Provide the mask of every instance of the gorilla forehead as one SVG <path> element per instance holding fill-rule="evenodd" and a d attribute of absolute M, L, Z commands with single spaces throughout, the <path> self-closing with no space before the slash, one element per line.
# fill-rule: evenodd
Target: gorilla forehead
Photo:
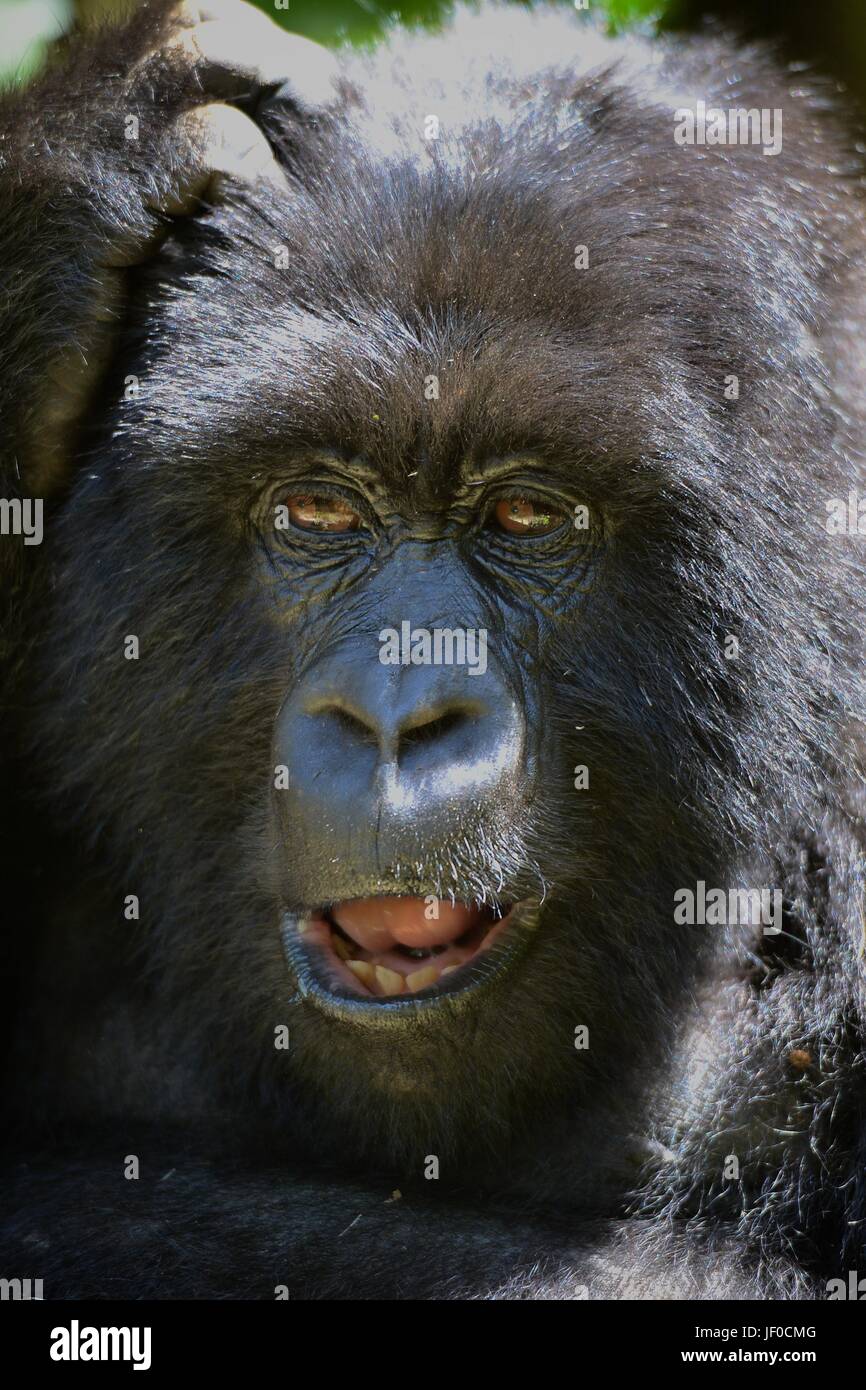
<path fill-rule="evenodd" d="M 631 270 L 613 255 L 591 201 L 563 216 L 544 198 L 509 215 L 510 179 L 503 178 L 498 189 L 435 169 L 378 189 L 379 206 L 350 221 L 317 200 L 283 204 L 265 217 L 243 205 L 217 212 L 193 233 L 194 245 L 172 249 L 173 275 L 148 308 L 149 370 L 160 412 L 148 425 L 151 445 L 158 444 L 162 424 L 169 447 L 182 437 L 198 448 L 256 443 L 268 452 L 303 443 L 364 455 L 395 482 L 427 464 L 451 472 L 457 460 L 519 450 L 540 451 L 564 460 L 592 460 L 596 471 L 669 450 L 690 429 L 707 382 L 697 357 L 721 350 L 727 329 L 721 315 L 699 345 L 674 327 L 675 263 L 691 253 L 673 245 L 647 264 L 647 248 L 634 248 Z M 398 216 L 404 228 L 387 254 L 373 254 L 366 229 Z M 574 268 L 576 245 L 591 246 L 591 270 Z M 732 335 L 725 362 L 734 362 L 744 349 Z M 274 265 L 284 246 L 286 265 Z M 696 307 L 709 322 L 709 305 Z"/>
<path fill-rule="evenodd" d="M 387 315 L 370 314 L 364 323 L 322 323 L 310 317 L 266 321 L 214 390 L 209 389 L 209 364 L 192 367 L 186 354 L 163 361 L 152 374 L 159 417 L 148 424 L 148 447 L 158 447 L 161 435 L 170 455 L 182 440 L 184 452 L 228 462 L 235 449 L 245 465 L 253 452 L 258 462 L 285 463 L 288 451 L 335 448 L 348 457 L 363 457 L 386 483 L 403 488 L 413 476 L 448 487 L 492 458 L 520 453 L 542 462 L 549 475 L 567 485 L 578 471 L 599 487 L 607 470 L 615 472 L 653 449 L 657 441 L 647 392 L 627 401 L 615 387 L 624 363 L 611 352 L 588 353 L 580 345 L 551 341 L 537 325 L 505 324 L 470 343 L 472 329 L 456 310 L 445 323 L 419 319 L 415 333 L 406 323 L 386 334 Z M 188 394 L 184 376 L 196 375 L 200 393 Z M 650 394 L 654 372 L 650 367 L 643 376 Z"/>
<path fill-rule="evenodd" d="M 460 460 L 521 449 L 545 454 L 569 468 L 588 460 L 594 487 L 620 486 L 624 467 L 662 457 L 670 469 L 724 456 L 735 412 L 723 401 L 719 383 L 727 372 L 752 381 L 796 361 L 815 306 L 812 266 L 820 239 L 803 239 L 812 208 L 779 213 L 777 184 L 760 149 L 685 151 L 673 142 L 673 99 L 640 45 L 618 46 L 566 22 L 553 24 L 572 71 L 556 72 L 556 54 L 532 48 L 533 80 L 508 61 L 497 78 L 473 71 L 471 57 L 446 81 L 455 53 L 409 40 L 372 66 L 349 59 L 343 107 L 313 129 L 290 111 L 275 109 L 268 130 L 287 171 L 289 192 L 237 199 L 183 229 L 148 277 L 145 328 L 154 409 L 145 418 L 149 449 L 226 460 L 232 452 L 277 461 L 300 444 L 334 448 L 369 459 L 391 484 L 417 474 L 445 487 Z M 794 127 L 789 168 L 793 179 L 809 155 L 810 132 Z M 423 141 L 425 112 L 442 114 L 442 139 Z M 700 82 L 713 91 L 713 47 L 707 44 Z M 741 100 L 758 74 L 739 73 Z M 588 248 L 588 268 L 575 267 L 576 247 Z"/>

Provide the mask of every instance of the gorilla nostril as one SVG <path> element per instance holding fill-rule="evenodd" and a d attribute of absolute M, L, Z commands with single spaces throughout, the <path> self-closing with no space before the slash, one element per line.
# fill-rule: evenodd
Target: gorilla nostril
<path fill-rule="evenodd" d="M 402 729 L 399 736 L 399 750 L 401 754 L 421 746 L 443 739 L 457 727 L 465 722 L 471 716 L 469 711 L 455 709 Z"/>
<path fill-rule="evenodd" d="M 444 744 L 450 736 L 473 723 L 486 711 L 480 702 L 459 701 L 444 707 L 441 703 L 434 706 L 419 704 L 413 710 L 385 709 L 374 715 L 359 701 L 330 695 L 315 696 L 305 702 L 304 713 L 324 723 L 322 727 L 334 750 L 342 748 L 345 755 L 353 747 L 375 747 L 384 761 L 399 760 L 423 749 L 432 751 L 436 744 Z"/>
<path fill-rule="evenodd" d="M 316 712 L 328 717 L 351 742 L 358 743 L 370 744 L 378 748 L 380 740 L 379 732 L 372 720 L 368 720 L 361 714 L 341 706 L 335 705 Z"/>

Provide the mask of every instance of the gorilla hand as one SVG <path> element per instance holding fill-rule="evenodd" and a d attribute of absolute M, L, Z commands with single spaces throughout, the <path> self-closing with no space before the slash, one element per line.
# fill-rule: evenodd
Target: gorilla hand
<path fill-rule="evenodd" d="M 335 60 L 318 45 L 280 30 L 264 14 L 239 0 L 209 0 L 204 6 L 157 1 L 144 4 L 123 27 L 69 40 L 60 59 L 26 93 L 10 93 L 0 103 L 0 203 L 16 210 L 3 224 L 0 260 L 7 274 L 0 327 L 0 431 L 7 486 L 44 494 L 58 479 L 71 437 L 111 351 L 124 302 L 123 268 L 142 262 L 157 248 L 173 217 L 192 214 L 203 199 L 219 201 L 231 187 L 284 180 L 264 135 L 246 112 L 275 92 L 307 114 L 322 110 L 334 95 Z"/>

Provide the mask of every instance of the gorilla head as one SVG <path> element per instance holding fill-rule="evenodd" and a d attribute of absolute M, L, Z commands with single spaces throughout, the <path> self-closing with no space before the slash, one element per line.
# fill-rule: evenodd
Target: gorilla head
<path fill-rule="evenodd" d="M 419 1162 L 427 1152 L 487 1161 L 545 1125 L 548 1145 L 570 1125 L 597 1155 L 614 1111 L 631 1106 L 669 1041 L 668 1022 L 699 960 L 702 933 L 673 923 L 677 887 L 730 880 L 747 841 L 764 884 L 778 808 L 807 805 L 838 740 L 847 679 L 834 663 L 849 644 L 838 563 L 817 545 L 819 501 L 836 487 L 813 332 L 832 255 L 817 235 L 813 137 L 807 106 L 786 112 L 784 151 L 683 149 L 672 138 L 675 78 L 709 93 L 726 82 L 723 48 L 708 44 L 659 60 L 556 18 L 525 16 L 527 64 L 500 52 L 484 16 L 442 39 L 401 39 L 392 52 L 347 63 L 340 108 L 315 121 L 280 103 L 266 117 L 289 187 L 186 222 L 136 284 L 132 330 L 57 522 L 43 671 L 35 691 L 39 745 L 53 770 L 52 803 L 101 849 L 102 888 L 115 908 L 109 948 L 125 966 L 124 1024 L 111 1045 L 147 1053 L 190 1105 L 219 1113 L 228 1096 L 320 1149 Z M 769 103 L 774 79 L 758 57 L 738 68 Z M 140 899 L 139 926 L 121 920 L 126 895 Z"/>

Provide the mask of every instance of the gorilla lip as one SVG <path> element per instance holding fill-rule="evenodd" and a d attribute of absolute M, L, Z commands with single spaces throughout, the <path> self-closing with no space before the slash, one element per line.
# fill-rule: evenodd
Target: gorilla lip
<path fill-rule="evenodd" d="M 437 1004 L 447 996 L 461 995 L 489 980 L 512 958 L 518 946 L 529 935 L 511 930 L 518 925 L 530 926 L 522 904 L 513 904 L 501 915 L 491 908 L 438 901 L 438 918 L 427 917 L 429 899 L 398 894 L 346 900 L 303 914 L 285 914 L 282 933 L 285 951 L 297 977 L 300 993 L 331 1011 L 418 1012 Z"/>

